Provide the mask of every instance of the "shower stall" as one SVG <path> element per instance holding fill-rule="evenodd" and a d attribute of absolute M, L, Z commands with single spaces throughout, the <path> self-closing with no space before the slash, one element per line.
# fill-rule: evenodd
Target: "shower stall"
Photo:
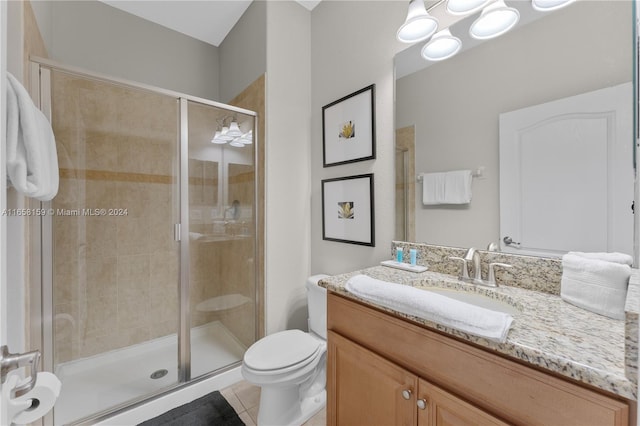
<path fill-rule="evenodd" d="M 257 283 L 257 132 L 254 112 L 195 97 L 89 73 L 35 58 L 32 63 L 32 88 L 43 110 L 50 118 L 56 138 L 60 172 L 59 195 L 41 206 L 44 214 L 31 220 L 31 298 L 32 340 L 42 349 L 44 366 L 62 380 L 62 391 L 50 420 L 54 425 L 90 422 L 239 365 L 245 350 L 259 336 L 258 308 L 262 300 Z M 217 131 L 231 126 L 236 131 L 214 139 Z"/>

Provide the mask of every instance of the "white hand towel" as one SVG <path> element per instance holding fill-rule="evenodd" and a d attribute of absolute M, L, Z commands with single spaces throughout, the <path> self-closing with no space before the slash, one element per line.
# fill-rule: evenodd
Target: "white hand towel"
<path fill-rule="evenodd" d="M 561 298 L 567 302 L 587 310 L 618 320 L 624 319 L 624 308 L 626 299 L 628 282 L 632 270 L 629 265 L 584 257 L 569 253 L 563 256 L 562 261 L 563 270 L 561 281 Z"/>
<path fill-rule="evenodd" d="M 35 198 L 42 201 L 49 201 L 57 194 L 59 182 L 59 175 L 57 154 L 54 135 L 50 124 L 42 112 L 35 106 L 26 90 L 14 76 L 7 72 L 7 120 L 6 135 L 7 139 L 6 156 L 7 174 L 12 185 L 20 192 L 26 196 Z"/>
<path fill-rule="evenodd" d="M 346 289 L 356 296 L 393 310 L 428 320 L 478 336 L 504 343 L 513 320 L 512 316 L 506 313 L 490 310 L 456 300 L 434 293 L 422 290 L 409 286 L 382 281 L 363 275 L 357 275 L 347 280 Z"/>
<path fill-rule="evenodd" d="M 445 177 L 445 173 L 427 173 L 422 175 L 423 195 L 423 205 L 434 205 L 441 204 L 444 199 Z"/>
<path fill-rule="evenodd" d="M 632 256 L 623 253 L 613 252 L 569 252 L 568 254 L 577 256 L 589 259 L 594 259 L 617 263 L 624 264 L 632 266 L 633 262 Z"/>
<path fill-rule="evenodd" d="M 472 180 L 472 170 L 460 170 L 441 173 L 431 173 L 423 174 L 423 205 L 451 204 L 467 204 L 471 202 L 472 194 L 471 188 Z"/>

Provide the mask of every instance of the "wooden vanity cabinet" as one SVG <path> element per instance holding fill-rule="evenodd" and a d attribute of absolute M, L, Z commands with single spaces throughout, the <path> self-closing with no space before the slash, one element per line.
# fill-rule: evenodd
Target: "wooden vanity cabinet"
<path fill-rule="evenodd" d="M 335 333 L 329 331 L 329 360 L 332 391 L 330 391 L 327 416 L 329 425 L 370 426 L 378 425 L 383 426 L 475 426 L 479 425 L 494 426 L 507 424 L 441 389 L 412 373 Z"/>
<path fill-rule="evenodd" d="M 328 297 L 327 425 L 348 426 L 470 425 L 609 426 L 628 426 L 635 423 L 635 403 L 541 371 L 436 332 L 424 327 L 330 292 Z"/>

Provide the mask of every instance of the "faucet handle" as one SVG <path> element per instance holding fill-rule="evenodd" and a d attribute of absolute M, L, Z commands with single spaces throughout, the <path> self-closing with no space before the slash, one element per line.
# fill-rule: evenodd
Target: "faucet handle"
<path fill-rule="evenodd" d="M 494 263 L 490 263 L 489 266 L 487 284 L 489 285 L 498 286 L 496 281 L 495 280 L 495 274 L 494 270 L 496 266 L 502 267 L 505 268 L 512 268 L 513 266 L 508 264 L 496 262 Z"/>
<path fill-rule="evenodd" d="M 469 279 L 468 270 L 468 260 L 464 258 L 460 257 L 450 256 L 449 259 L 452 260 L 461 261 L 462 263 L 461 271 L 459 277 L 461 279 Z"/>

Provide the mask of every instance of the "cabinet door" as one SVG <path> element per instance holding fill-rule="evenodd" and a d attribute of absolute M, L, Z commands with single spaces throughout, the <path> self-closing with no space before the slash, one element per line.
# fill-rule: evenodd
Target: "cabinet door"
<path fill-rule="evenodd" d="M 426 409 L 418 409 L 418 425 L 423 426 L 427 425 L 434 426 L 506 426 L 507 424 L 476 407 L 466 402 L 430 383 L 420 378 L 419 383 L 418 401 L 421 400 L 425 401 Z"/>
<path fill-rule="evenodd" d="M 417 377 L 396 365 L 329 330 L 328 345 L 328 363 L 327 384 L 328 396 L 327 419 L 329 425 L 367 426 L 382 425 L 412 426 L 416 424 L 416 403 Z M 402 395 L 404 390 L 411 393 Z"/>

